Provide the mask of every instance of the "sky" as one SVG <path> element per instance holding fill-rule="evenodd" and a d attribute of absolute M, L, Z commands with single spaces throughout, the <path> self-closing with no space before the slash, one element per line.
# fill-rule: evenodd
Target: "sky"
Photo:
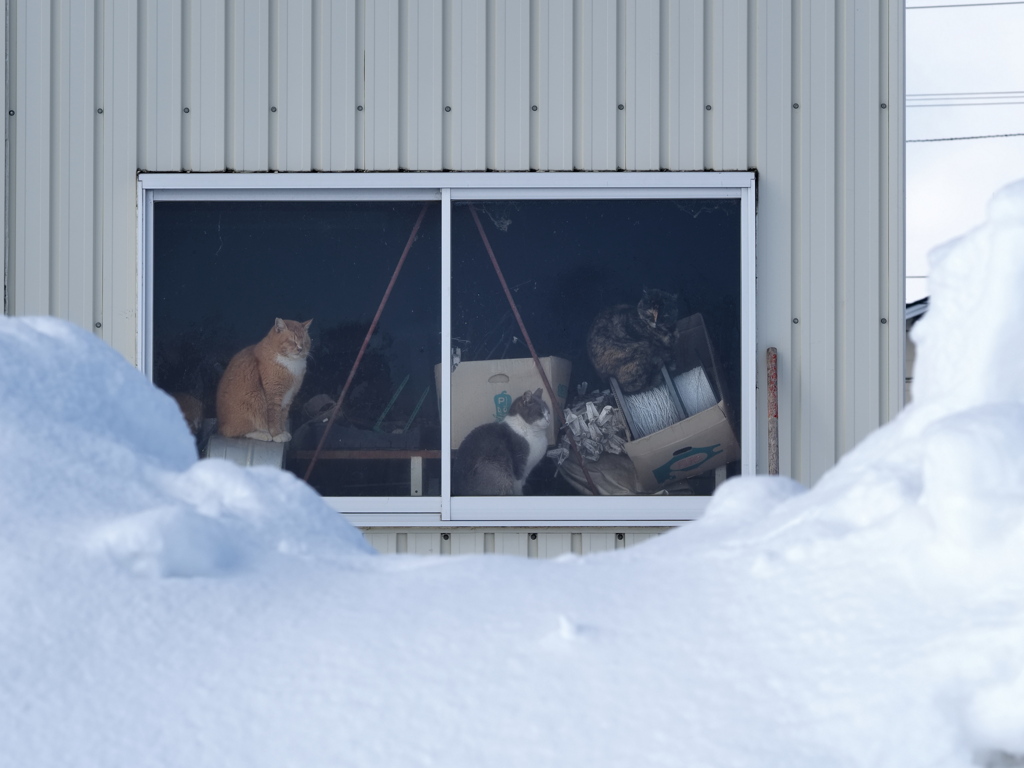
<path fill-rule="evenodd" d="M 999 188 L 1024 174 L 1024 136 L 941 142 L 920 142 L 915 140 L 1024 132 L 1024 2 L 999 5 L 972 0 L 907 0 L 906 29 L 907 150 L 906 155 L 907 209 L 907 302 L 928 296 L 928 253 L 936 246 L 981 223 L 986 202 Z M 995 98 L 961 97 L 923 100 L 914 96 L 941 94 L 989 94 L 997 92 L 1010 92 Z M 974 7 L 923 8 L 942 4 Z M 1014 102 L 984 107 L 975 103 Z M 926 103 L 940 103 L 948 106 L 912 106 Z"/>

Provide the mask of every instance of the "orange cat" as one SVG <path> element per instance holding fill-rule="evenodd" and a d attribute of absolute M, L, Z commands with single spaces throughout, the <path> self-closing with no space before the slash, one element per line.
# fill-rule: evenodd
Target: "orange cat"
<path fill-rule="evenodd" d="M 310 348 L 308 329 L 312 320 L 303 323 L 276 318 L 274 326 L 261 341 L 236 353 L 229 363 L 218 385 L 216 403 L 219 434 L 229 437 L 246 437 L 265 441 L 286 442 L 292 439 L 286 429 L 287 416 L 293 399 L 300 387 L 305 373 L 307 356 Z"/>

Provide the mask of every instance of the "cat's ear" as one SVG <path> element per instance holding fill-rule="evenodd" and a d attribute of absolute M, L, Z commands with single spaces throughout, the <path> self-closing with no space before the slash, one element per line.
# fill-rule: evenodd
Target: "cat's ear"
<path fill-rule="evenodd" d="M 543 391 L 542 388 L 538 388 L 533 394 L 533 397 L 538 400 L 542 400 Z"/>
<path fill-rule="evenodd" d="M 285 330 L 286 328 L 285 322 L 280 318 L 275 318 L 275 323 L 274 330 L 279 333 Z"/>
<path fill-rule="evenodd" d="M 311 319 L 303 323 L 302 324 L 304 328 L 308 330 L 309 327 L 313 321 L 312 317 Z"/>

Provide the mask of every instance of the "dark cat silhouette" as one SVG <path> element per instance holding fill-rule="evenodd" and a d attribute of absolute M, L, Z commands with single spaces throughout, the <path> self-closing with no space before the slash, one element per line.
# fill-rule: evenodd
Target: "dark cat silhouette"
<path fill-rule="evenodd" d="M 615 377 L 624 393 L 632 393 L 640 391 L 655 383 L 662 366 L 671 367 L 676 324 L 678 317 L 676 295 L 657 289 L 645 289 L 639 303 L 634 306 L 624 304 L 606 308 L 597 315 L 588 334 L 587 346 L 590 359 L 598 374 L 604 379 Z"/>

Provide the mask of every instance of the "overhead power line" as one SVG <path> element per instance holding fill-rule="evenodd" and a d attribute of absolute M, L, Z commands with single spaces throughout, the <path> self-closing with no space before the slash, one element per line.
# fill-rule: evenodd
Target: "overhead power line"
<path fill-rule="evenodd" d="M 1012 137 L 1019 137 L 1024 136 L 1024 132 L 1020 133 L 1011 133 L 969 136 L 955 137 L 932 138 L 920 139 L 908 139 L 905 143 L 927 143 L 972 140 L 988 139 Z"/>
<path fill-rule="evenodd" d="M 1024 5 L 1024 0 L 1004 0 L 999 2 L 965 3 L 943 4 L 912 6 L 907 6 L 905 10 L 933 9 L 944 8 L 965 8 L 991 6 L 1014 5 Z"/>

